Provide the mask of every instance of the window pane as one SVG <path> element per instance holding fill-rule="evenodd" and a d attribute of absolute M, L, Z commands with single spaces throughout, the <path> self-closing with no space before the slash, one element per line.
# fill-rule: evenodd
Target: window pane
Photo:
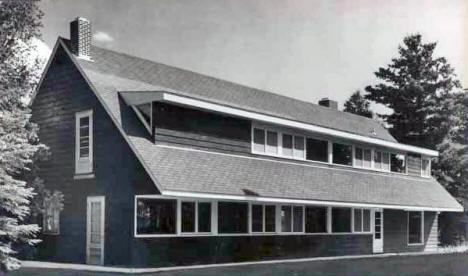
<path fill-rule="evenodd" d="M 362 232 L 362 209 L 354 209 L 354 231 L 357 232 Z"/>
<path fill-rule="evenodd" d="M 363 152 L 362 148 L 356 147 L 355 150 L 355 166 L 358 167 L 362 167 L 363 165 Z"/>
<path fill-rule="evenodd" d="M 391 171 L 394 172 L 402 173 L 406 173 L 406 168 L 405 155 L 401 154 L 391 154 Z"/>
<path fill-rule="evenodd" d="M 372 153 L 370 149 L 366 149 L 364 150 L 363 163 L 363 167 L 368 168 L 372 167 L 371 166 L 371 157 Z"/>
<path fill-rule="evenodd" d="M 293 136 L 288 134 L 283 134 L 282 141 L 282 154 L 285 156 L 292 157 L 293 155 Z"/>
<path fill-rule="evenodd" d="M 352 148 L 351 146 L 337 143 L 333 143 L 333 163 L 336 164 L 347 165 L 351 166 L 352 164 Z"/>
<path fill-rule="evenodd" d="M 90 117 L 88 116 L 80 118 L 80 128 L 88 127 L 89 125 L 89 121 Z"/>
<path fill-rule="evenodd" d="M 300 136 L 294 136 L 294 157 L 297 158 L 303 159 L 304 157 L 304 137 Z"/>
<path fill-rule="evenodd" d="M 267 153 L 276 154 L 278 153 L 278 136 L 277 132 L 267 131 L 267 144 L 266 151 Z"/>
<path fill-rule="evenodd" d="M 265 206 L 265 232 L 275 232 L 276 230 L 276 226 L 275 228 L 276 222 L 276 209 L 274 205 L 269 205 Z"/>
<path fill-rule="evenodd" d="M 382 153 L 382 169 L 385 171 L 390 171 L 390 166 L 389 157 L 390 159 L 389 153 Z"/>
<path fill-rule="evenodd" d="M 351 232 L 351 208 L 332 208 L 332 232 Z"/>
<path fill-rule="evenodd" d="M 211 203 L 207 202 L 199 202 L 198 205 L 198 232 L 211 232 Z"/>
<path fill-rule="evenodd" d="M 182 202 L 181 207 L 181 212 L 182 220 L 181 231 L 184 232 L 195 232 L 195 203 L 193 202 Z"/>
<path fill-rule="evenodd" d="M 291 206 L 281 206 L 281 231 L 284 232 L 291 232 Z"/>
<path fill-rule="evenodd" d="M 150 124 L 151 126 L 151 103 L 149 103 L 145 104 L 137 105 L 136 107 L 140 112 L 142 116 L 149 126 Z"/>
<path fill-rule="evenodd" d="M 315 161 L 328 162 L 328 141 L 319 140 L 310 138 L 306 138 L 306 159 Z"/>
<path fill-rule="evenodd" d="M 327 232 L 327 208 L 325 207 L 317 207 L 307 206 L 306 208 L 305 219 L 305 232 L 308 233 L 323 233 Z"/>
<path fill-rule="evenodd" d="M 411 244 L 417 243 L 421 243 L 422 241 L 422 229 L 421 225 L 422 219 L 421 212 L 408 212 L 408 242 Z"/>
<path fill-rule="evenodd" d="M 247 224 L 248 226 L 248 204 L 246 203 L 220 202 L 218 202 L 218 233 L 247 233 L 248 231 Z"/>
<path fill-rule="evenodd" d="M 302 232 L 303 230 L 303 207 L 301 206 L 294 206 L 293 209 L 293 232 Z"/>
<path fill-rule="evenodd" d="M 364 209 L 363 212 L 363 231 L 368 232 L 370 232 L 370 210 L 368 209 Z"/>
<path fill-rule="evenodd" d="M 176 200 L 162 199 L 137 199 L 137 234 L 176 234 Z"/>
<path fill-rule="evenodd" d="M 374 168 L 379 169 L 383 168 L 382 167 L 382 157 L 381 152 L 377 151 L 375 151 L 374 154 Z"/>
<path fill-rule="evenodd" d="M 252 231 L 255 232 L 262 232 L 263 230 L 263 206 L 261 205 L 252 205 Z"/>
<path fill-rule="evenodd" d="M 423 158 L 422 161 L 422 172 L 423 176 L 430 176 L 430 168 L 429 163 L 430 165 L 429 159 L 427 159 Z"/>
<path fill-rule="evenodd" d="M 254 150 L 257 152 L 265 152 L 265 132 L 264 130 L 255 128 L 254 131 Z"/>

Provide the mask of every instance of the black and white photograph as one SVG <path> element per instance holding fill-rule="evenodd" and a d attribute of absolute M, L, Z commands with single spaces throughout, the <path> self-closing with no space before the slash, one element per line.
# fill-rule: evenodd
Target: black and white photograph
<path fill-rule="evenodd" d="M 468 0 L 0 0 L 0 275 L 176 276 L 391 275 L 419 276 L 426 275 L 468 276 L 468 181 Z"/>

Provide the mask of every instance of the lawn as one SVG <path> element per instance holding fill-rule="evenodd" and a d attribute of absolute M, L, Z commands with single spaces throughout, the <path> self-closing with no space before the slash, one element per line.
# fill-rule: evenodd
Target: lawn
<path fill-rule="evenodd" d="M 456 254 L 434 255 L 404 256 L 396 256 L 381 258 L 351 259 L 345 260 L 318 261 L 280 264 L 252 265 L 231 267 L 183 270 L 148 274 L 139 274 L 147 276 L 151 275 L 166 276 L 214 276 L 219 275 L 240 276 L 293 275 L 297 276 L 314 275 L 401 275 L 409 276 L 416 275 L 468 275 L 468 253 L 454 253 Z M 24 275 L 28 276 L 49 275 L 54 276 L 63 275 L 67 276 L 76 275 L 101 276 L 121 275 L 123 274 L 82 272 L 69 270 L 35 269 L 29 268 L 25 268 L 10 274 L 13 275 Z"/>

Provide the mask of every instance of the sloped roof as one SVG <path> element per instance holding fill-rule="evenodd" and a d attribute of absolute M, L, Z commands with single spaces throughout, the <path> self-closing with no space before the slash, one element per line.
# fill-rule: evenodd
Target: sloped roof
<path fill-rule="evenodd" d="M 156 89 L 155 84 L 149 84 L 136 79 L 129 79 L 117 74 L 112 74 L 98 70 L 100 61 L 106 63 L 104 55 L 93 56 L 94 62 L 73 58 L 83 72 L 96 94 L 103 102 L 104 106 L 114 120 L 122 130 L 124 135 L 161 192 L 170 191 L 192 192 L 229 195 L 241 195 L 254 194 L 258 196 L 295 199 L 409 206 L 461 210 L 461 206 L 436 180 L 390 174 L 366 172 L 345 168 L 341 169 L 286 162 L 274 161 L 266 159 L 237 156 L 156 145 L 152 142 L 150 137 L 129 106 L 125 105 L 118 95 L 118 89 L 133 90 Z"/>
<path fill-rule="evenodd" d="M 251 111 L 342 131 L 393 142 L 397 142 L 380 123 L 372 119 L 345 112 L 340 111 L 272 93 L 222 80 L 197 73 L 121 53 L 94 46 L 92 46 L 92 61 L 78 59 L 79 63 L 86 72 L 95 75 L 94 81 L 115 91 L 156 91 L 166 88 L 179 94 Z M 64 40 L 67 44 L 69 40 Z M 374 129 L 376 134 L 372 134 Z"/>

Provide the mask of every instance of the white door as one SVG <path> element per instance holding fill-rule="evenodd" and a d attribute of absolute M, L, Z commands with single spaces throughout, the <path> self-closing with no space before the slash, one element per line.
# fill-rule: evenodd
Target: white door
<path fill-rule="evenodd" d="M 94 196 L 87 198 L 87 231 L 86 258 L 86 263 L 94 265 L 104 265 L 104 238 L 105 214 L 105 196 Z"/>
<path fill-rule="evenodd" d="M 383 213 L 382 209 L 375 209 L 373 213 L 373 229 L 374 227 L 373 236 L 373 253 L 383 253 Z"/>

